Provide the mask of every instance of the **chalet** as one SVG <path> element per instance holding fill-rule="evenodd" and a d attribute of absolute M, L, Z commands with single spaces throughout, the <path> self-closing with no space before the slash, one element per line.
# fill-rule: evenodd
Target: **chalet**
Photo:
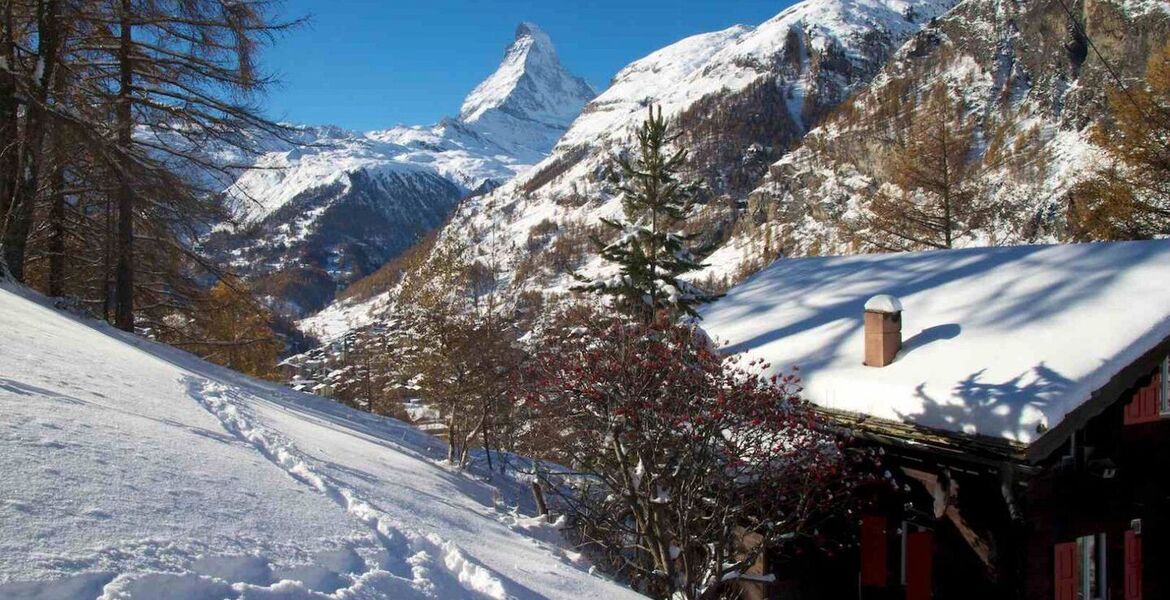
<path fill-rule="evenodd" d="M 862 442 L 879 447 L 890 481 L 856 520 L 856 548 L 833 556 L 812 556 L 769 564 L 778 581 L 769 592 L 774 598 L 895 599 L 1015 598 L 1069 600 L 1153 600 L 1170 598 L 1170 329 L 1170 240 L 972 249 L 861 256 L 783 259 L 730 291 L 726 298 L 703 310 L 703 327 L 731 349 L 766 359 L 777 373 L 798 367 L 807 397 L 831 420 L 849 428 Z"/>

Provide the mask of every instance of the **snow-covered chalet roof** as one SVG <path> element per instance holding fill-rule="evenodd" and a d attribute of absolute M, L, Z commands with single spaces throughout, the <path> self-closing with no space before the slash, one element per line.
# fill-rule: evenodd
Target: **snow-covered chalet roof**
<path fill-rule="evenodd" d="M 703 327 L 730 350 L 769 360 L 771 371 L 784 372 L 798 366 L 808 399 L 821 406 L 952 431 L 983 434 L 1029 444 L 1053 428 L 1126 367 L 1170 337 L 1170 240 L 990 248 L 854 256 L 782 259 L 731 290 L 725 298 L 703 309 Z M 890 366 L 879 368 L 863 366 L 863 308 L 868 298 L 887 293 L 901 300 L 904 347 Z"/>

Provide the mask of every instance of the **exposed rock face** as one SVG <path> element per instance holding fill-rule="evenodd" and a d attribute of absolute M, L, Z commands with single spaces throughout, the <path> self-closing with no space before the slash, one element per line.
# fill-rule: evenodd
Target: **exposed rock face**
<path fill-rule="evenodd" d="M 561 293 L 574 281 L 569 272 L 601 269 L 588 240 L 600 218 L 616 216 L 621 209 L 611 186 L 613 155 L 631 146 L 633 131 L 651 105 L 660 106 L 689 150 L 691 174 L 704 183 L 698 194 L 702 206 L 690 227 L 712 251 L 700 281 L 717 286 L 736 282 L 781 256 L 872 251 L 860 219 L 871 199 L 890 182 L 890 151 L 905 124 L 914 120 L 924 91 L 943 83 L 974 126 L 973 162 L 980 196 L 996 207 L 991 218 L 964 245 L 1063 240 L 1067 191 L 1103 154 L 1090 141 L 1086 129 L 1108 114 L 1107 88 L 1115 83 L 1092 46 L 1124 77 L 1140 77 L 1150 50 L 1169 35 L 1170 5 L 1152 0 L 1086 0 L 1070 4 L 1088 36 L 1075 27 L 1057 0 L 969 0 L 957 5 L 951 1 L 810 0 L 796 5 L 757 27 L 737 27 L 687 38 L 630 64 L 617 74 L 608 89 L 587 105 L 547 158 L 499 188 L 462 203 L 443 235 L 462 237 L 499 261 L 508 294 L 522 309 L 540 301 L 540 294 Z M 371 309 L 347 305 L 332 322 L 359 325 L 377 317 Z"/>
<path fill-rule="evenodd" d="M 717 263 L 744 263 L 746 273 L 780 255 L 835 254 L 872 250 L 862 217 L 868 203 L 889 180 L 887 159 L 897 126 L 916 117 L 923 91 L 944 84 L 973 122 L 977 141 L 970 159 L 976 166 L 980 198 L 996 208 L 994 216 L 963 245 L 1005 244 L 1067 240 L 1068 191 L 1103 158 L 1103 151 L 1091 143 L 1088 129 L 1109 116 L 1107 91 L 1118 84 L 1109 70 L 1132 82 L 1142 77 L 1148 55 L 1170 36 L 1170 11 L 1139 3 L 1092 0 L 1069 4 L 1084 30 L 1074 26 L 1059 1 L 968 0 L 912 38 L 864 91 L 810 132 L 798 148 L 770 167 L 770 175 L 750 196 L 748 214 L 735 237 L 715 254 Z"/>
<path fill-rule="evenodd" d="M 584 80 L 569 73 L 561 64 L 549 36 L 534 24 L 525 22 L 518 26 L 515 40 L 506 51 L 504 60 L 495 73 L 476 87 L 466 98 L 461 108 L 459 120 L 484 137 L 516 154 L 534 151 L 546 155 L 586 104 L 596 96 L 596 92 Z"/>
<path fill-rule="evenodd" d="M 332 300 L 337 287 L 363 277 L 440 225 L 463 193 L 456 184 L 430 171 L 377 171 L 369 169 L 357 169 L 343 174 L 334 181 L 299 193 L 265 218 L 238 232 L 213 234 L 208 241 L 208 250 L 227 258 L 234 269 L 251 277 L 258 290 L 283 315 L 300 316 L 320 308 Z"/>

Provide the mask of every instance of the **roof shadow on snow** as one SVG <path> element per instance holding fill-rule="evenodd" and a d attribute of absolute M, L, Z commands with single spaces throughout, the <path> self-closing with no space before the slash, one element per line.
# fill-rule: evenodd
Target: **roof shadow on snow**
<path fill-rule="evenodd" d="M 863 305 L 869 297 L 882 293 L 898 296 L 906 307 L 903 333 L 920 332 L 908 338 L 891 369 L 901 369 L 906 396 L 916 396 L 922 406 L 897 415 L 903 419 L 930 426 L 1024 440 L 1037 438 L 1036 426 L 1047 416 L 1049 427 L 1062 418 L 1059 409 L 1083 376 L 1055 370 L 1048 354 L 1053 344 L 1020 344 L 1012 359 L 1019 367 L 992 375 L 977 353 L 965 352 L 967 340 L 1011 339 L 1023 330 L 1043 331 L 1030 325 L 1058 320 L 1064 328 L 1109 318 L 1093 311 L 1108 295 L 1117 299 L 1119 280 L 1136 268 L 1170 260 L 1170 243 L 1148 241 L 1086 244 L 984 248 L 881 255 L 782 259 L 731 291 L 727 298 L 703 312 L 716 324 L 751 324 L 744 338 L 726 349 L 732 353 L 751 350 L 773 355 L 773 369 L 799 368 L 803 374 L 827 372 L 862 360 Z M 918 385 L 915 372 L 929 369 L 929 360 L 946 356 L 966 369 L 955 380 Z M 795 337 L 792 349 L 785 350 L 786 339 Z"/>
<path fill-rule="evenodd" d="M 1007 380 L 998 382 L 986 381 L 984 370 L 975 371 L 957 383 L 951 390 L 953 396 L 962 399 L 962 403 L 943 403 L 926 392 L 924 384 L 916 387 L 915 396 L 923 402 L 921 411 L 903 413 L 895 410 L 902 420 L 927 426 L 1019 440 L 1034 436 L 1039 433 L 1036 429 L 1040 415 L 1044 414 L 1052 400 L 1061 397 L 1072 388 L 1074 382 L 1040 362 L 1031 369 Z"/>

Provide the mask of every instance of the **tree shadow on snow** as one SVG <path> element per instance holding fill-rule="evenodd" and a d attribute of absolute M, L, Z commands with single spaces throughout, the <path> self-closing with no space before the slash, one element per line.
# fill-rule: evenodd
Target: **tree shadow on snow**
<path fill-rule="evenodd" d="M 776 344 L 768 353 L 784 357 L 771 367 L 777 370 L 795 367 L 808 374 L 840 363 L 842 357 L 853 355 L 861 362 L 861 347 L 852 348 L 861 334 L 865 301 L 876 294 L 890 294 L 901 298 L 906 307 L 903 327 L 922 328 L 906 341 L 895 362 L 913 362 L 918 350 L 964 336 L 1012 335 L 1020 327 L 1083 308 L 1105 295 L 1127 269 L 1166 257 L 1165 244 L 1116 243 L 1104 248 L 1097 244 L 1072 244 L 1051 253 L 1051 246 L 1027 246 L 780 260 L 733 289 L 726 300 L 703 309 L 704 315 L 720 323 L 759 323 L 748 336 L 725 349 L 732 354 Z M 1018 439 L 1036 439 L 1040 415 L 1053 412 L 1052 402 L 1063 402 L 1075 383 L 1044 363 L 1047 358 L 1039 344 L 1033 354 L 1015 357 L 1023 364 L 1036 365 L 1005 381 L 989 381 L 982 365 L 970 364 L 973 371 L 946 391 L 919 386 L 915 392 L 922 404 L 922 411 L 899 416 L 924 425 Z M 803 350 L 784 353 L 784 340 L 816 330 L 816 344 L 800 341 Z M 947 315 L 944 323 L 925 322 L 913 309 L 920 302 L 932 307 L 932 313 Z M 780 315 L 774 324 L 765 320 Z M 940 309 L 938 302 L 951 302 Z"/>
<path fill-rule="evenodd" d="M 77 405 L 88 404 L 84 400 L 71 396 L 50 390 L 27 384 L 11 379 L 0 377 L 0 391 L 9 392 L 21 396 L 37 396 L 50 399 Z"/>
<path fill-rule="evenodd" d="M 993 382 L 984 380 L 984 370 L 975 371 L 954 385 L 949 393 L 959 401 L 945 401 L 933 396 L 921 384 L 916 388 L 915 396 L 922 401 L 922 410 L 898 414 L 901 419 L 926 426 L 1018 440 L 1033 439 L 1042 432 L 1037 429 L 1039 416 L 1048 411 L 1054 399 L 1062 398 L 1072 389 L 1074 382 L 1041 363 L 1031 369 L 1005 381 Z"/>
<path fill-rule="evenodd" d="M 865 302 L 876 294 L 891 294 L 905 300 L 918 296 L 929 299 L 932 290 L 951 284 L 969 282 L 978 289 L 989 290 L 995 302 L 974 302 L 948 307 L 959 316 L 949 324 L 915 323 L 911 303 L 906 314 L 907 322 L 926 327 L 923 332 L 949 325 L 961 326 L 961 330 L 934 330 L 935 342 L 941 335 L 992 326 L 1007 330 L 1092 300 L 1105 291 L 1122 272 L 1118 265 L 1136 265 L 1165 256 L 1164 246 L 1138 243 L 1116 243 L 1103 252 L 1089 244 L 1069 245 L 1056 256 L 1044 253 L 1048 246 L 1022 246 L 843 257 L 815 257 L 792 261 L 781 259 L 735 288 L 727 300 L 714 304 L 708 312 L 718 313 L 721 321 L 758 322 L 778 306 L 798 309 L 788 313 L 805 315 L 771 327 L 725 349 L 732 354 L 783 340 L 789 336 L 830 325 L 818 350 L 790 361 L 807 372 L 826 365 L 861 328 Z M 1034 277 L 1040 269 L 1048 276 L 1042 283 Z M 915 340 L 915 347 L 922 347 L 928 340 Z"/>

